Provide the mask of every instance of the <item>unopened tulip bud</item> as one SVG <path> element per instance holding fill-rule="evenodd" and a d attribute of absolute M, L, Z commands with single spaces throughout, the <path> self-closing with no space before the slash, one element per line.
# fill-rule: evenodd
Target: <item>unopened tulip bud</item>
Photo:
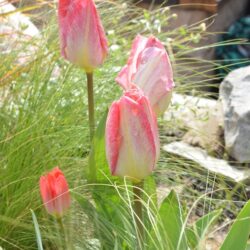
<path fill-rule="evenodd" d="M 136 84 L 143 92 L 148 98 L 151 104 L 154 111 L 157 115 L 161 115 L 167 108 L 170 102 L 173 87 L 174 87 L 172 67 L 171 66 L 169 58 L 165 49 L 161 42 L 156 38 L 152 36 L 148 38 L 138 35 L 135 39 L 133 43 L 131 53 L 126 66 L 121 70 L 116 80 L 125 90 L 131 89 L 131 83 Z"/>
<path fill-rule="evenodd" d="M 62 172 L 62 171 L 57 167 L 50 172 L 46 175 L 40 177 L 40 191 L 43 202 L 46 209 L 48 213 L 57 217 L 58 217 L 62 216 L 65 211 L 69 208 L 70 204 L 70 197 L 68 185 L 63 173 Z"/>
<path fill-rule="evenodd" d="M 120 99 L 112 104 L 108 114 L 106 126 L 106 153 L 111 172 L 114 175 L 122 177 L 126 176 L 134 179 L 140 181 L 151 173 L 155 166 L 159 155 L 159 144 L 158 129 L 155 115 L 152 110 L 147 97 L 143 95 L 143 93 L 137 89 L 131 89 L 124 94 Z"/>
<path fill-rule="evenodd" d="M 61 46 L 61 52 L 63 57 L 73 63 L 79 66 L 84 69 L 88 73 L 92 73 L 95 68 L 102 64 L 107 54 L 108 49 L 106 36 L 93 0 L 59 0 L 59 4 L 58 15 L 60 36 Z"/>

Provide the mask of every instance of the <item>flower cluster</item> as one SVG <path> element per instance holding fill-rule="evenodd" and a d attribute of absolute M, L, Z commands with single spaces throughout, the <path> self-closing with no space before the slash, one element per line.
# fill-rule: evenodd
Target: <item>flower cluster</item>
<path fill-rule="evenodd" d="M 145 178 L 155 167 L 159 154 L 159 138 L 156 117 L 162 114 L 167 108 L 170 102 L 172 91 L 174 86 L 172 69 L 169 58 L 163 45 L 158 39 L 152 36 L 148 38 L 138 35 L 134 40 L 129 58 L 126 65 L 121 70 L 116 79 L 117 83 L 126 91 L 119 101 L 113 102 L 109 111 L 106 127 L 106 146 L 107 158 L 113 175 L 117 175 L 123 177 L 129 177 L 139 181 Z"/>
<path fill-rule="evenodd" d="M 131 52 L 126 65 L 122 69 L 116 78 L 116 82 L 124 89 L 123 95 L 119 100 L 112 103 L 107 117 L 105 138 L 106 142 L 106 154 L 112 175 L 131 178 L 135 182 L 143 179 L 150 174 L 155 167 L 159 156 L 159 150 L 160 146 L 159 139 L 157 121 L 157 116 L 161 115 L 167 108 L 170 102 L 172 91 L 174 86 L 172 69 L 168 55 L 163 45 L 158 39 L 153 36 L 148 38 L 138 35 L 133 42 Z M 88 74 L 93 72 L 94 69 L 103 63 L 108 51 L 107 41 L 104 30 L 93 0 L 59 0 L 58 16 L 61 48 L 61 53 L 63 57 L 74 64 L 79 66 L 85 70 Z M 64 176 L 58 167 L 45 176 L 41 176 L 40 183 L 41 195 L 46 209 L 51 215 L 60 216 L 70 207 L 70 199 L 68 185 Z"/>

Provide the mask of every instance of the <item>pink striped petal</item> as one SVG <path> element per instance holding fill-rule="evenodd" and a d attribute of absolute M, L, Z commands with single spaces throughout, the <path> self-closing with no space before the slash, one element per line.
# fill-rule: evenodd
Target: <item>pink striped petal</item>
<path fill-rule="evenodd" d="M 117 161 L 119 156 L 121 141 L 122 143 L 122 137 L 120 134 L 120 110 L 118 102 L 113 102 L 109 111 L 106 124 L 106 152 L 112 175 L 113 173 L 114 175 L 116 171 Z"/>

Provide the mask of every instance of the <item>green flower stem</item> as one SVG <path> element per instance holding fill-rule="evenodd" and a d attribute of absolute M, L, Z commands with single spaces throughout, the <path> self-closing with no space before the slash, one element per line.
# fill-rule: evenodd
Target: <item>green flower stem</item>
<path fill-rule="evenodd" d="M 68 243 L 67 234 L 66 234 L 62 220 L 62 218 L 61 217 L 57 217 L 56 220 L 58 224 L 61 236 L 62 242 L 61 240 L 62 248 L 63 249 L 71 249 L 69 248 L 68 247 Z"/>
<path fill-rule="evenodd" d="M 95 125 L 94 106 L 94 100 L 93 81 L 93 73 L 86 73 L 87 77 L 87 81 L 88 99 L 88 109 L 89 123 L 90 141 L 90 145 L 92 146 L 91 155 L 92 160 L 88 162 L 91 162 L 91 164 L 89 164 L 89 170 L 90 182 L 95 182 L 96 180 L 96 171 L 95 156 L 95 152 L 93 140 L 94 135 L 95 131 Z"/>
<path fill-rule="evenodd" d="M 88 109 L 89 123 L 90 139 L 91 143 L 94 135 L 95 125 L 94 108 L 94 99 L 93 82 L 93 73 L 86 73 L 87 77 L 87 81 L 88 99 Z"/>
<path fill-rule="evenodd" d="M 138 249 L 142 249 L 143 244 L 144 232 L 143 223 L 142 204 L 142 197 L 143 181 L 142 181 L 138 183 L 133 183 L 133 196 L 134 194 L 133 201 L 134 211 L 135 215 L 136 229 L 138 237 Z"/>

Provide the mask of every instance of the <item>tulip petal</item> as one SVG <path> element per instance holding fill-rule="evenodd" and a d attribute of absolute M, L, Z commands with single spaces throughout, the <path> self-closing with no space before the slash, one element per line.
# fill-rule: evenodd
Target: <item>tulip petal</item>
<path fill-rule="evenodd" d="M 70 206 L 70 200 L 68 186 L 64 176 L 62 175 L 61 175 L 57 177 L 55 181 L 55 188 L 56 192 L 55 199 L 55 210 L 56 210 L 58 215 L 62 215 L 65 210 Z"/>
<path fill-rule="evenodd" d="M 158 129 L 157 120 L 155 115 L 152 109 L 147 97 L 145 96 L 143 96 L 140 100 L 140 105 L 142 105 L 144 111 L 147 118 L 147 119 L 152 137 L 153 141 L 151 142 L 154 143 L 155 149 L 155 163 L 152 167 L 151 170 L 153 170 L 156 163 L 159 157 L 160 151 L 160 146 Z"/>
<path fill-rule="evenodd" d="M 53 214 L 54 212 L 53 198 L 51 193 L 50 191 L 49 184 L 44 176 L 41 176 L 40 179 L 40 192 L 43 199 L 44 205 L 48 213 Z"/>
<path fill-rule="evenodd" d="M 120 134 L 120 111 L 119 106 L 117 102 L 114 102 L 111 107 L 108 114 L 106 125 L 106 152 L 112 175 L 113 174 L 115 174 L 116 170 L 117 162 L 119 155 L 120 147 L 122 138 Z"/>
<path fill-rule="evenodd" d="M 158 114 L 162 113 L 167 107 L 169 103 L 169 99 L 167 98 L 168 94 L 174 86 L 173 79 L 172 70 L 169 66 L 170 64 L 169 59 L 166 53 L 164 53 L 161 49 L 151 47 L 144 50 L 141 54 L 139 59 L 141 63 L 139 67 L 136 75 L 134 79 L 134 83 L 142 89 L 144 93 L 149 99 L 154 111 Z"/>
<path fill-rule="evenodd" d="M 128 67 L 126 64 L 119 73 L 115 80 L 116 80 L 116 81 L 124 90 L 128 90 L 130 87 L 130 82 L 128 78 Z"/>

